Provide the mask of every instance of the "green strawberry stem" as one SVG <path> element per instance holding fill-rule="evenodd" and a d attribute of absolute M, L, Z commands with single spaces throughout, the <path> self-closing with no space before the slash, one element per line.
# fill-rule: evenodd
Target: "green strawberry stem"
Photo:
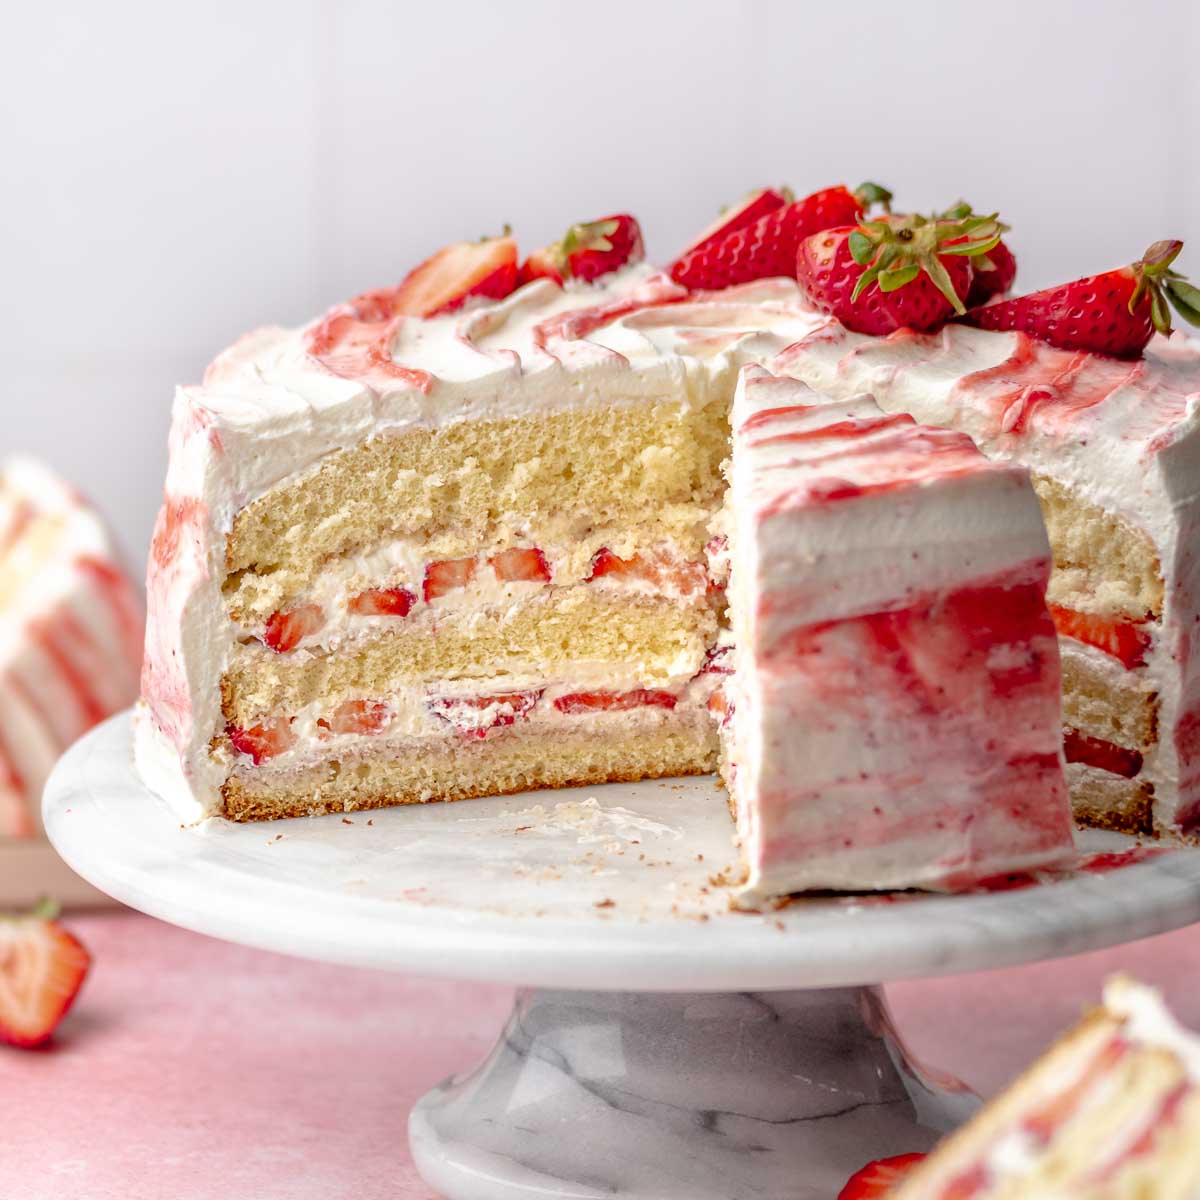
<path fill-rule="evenodd" d="M 916 214 L 900 218 L 888 217 L 863 223 L 849 235 L 848 243 L 853 260 L 864 268 L 850 299 L 855 302 L 867 288 L 876 283 L 883 292 L 892 292 L 912 281 L 923 271 L 960 316 L 967 311 L 941 259 L 945 255 L 974 257 L 984 255 L 1000 241 L 1002 230 L 996 214 L 985 216 L 968 215 L 961 219 L 928 218 Z"/>
<path fill-rule="evenodd" d="M 1171 307 L 1190 325 L 1200 326 L 1200 290 L 1179 273 L 1173 270 L 1171 265 L 1183 249 L 1183 242 L 1177 239 L 1157 241 L 1149 247 L 1141 259 L 1131 265 L 1137 283 L 1128 303 L 1129 312 L 1133 314 L 1144 298 L 1149 298 L 1152 324 L 1159 333 L 1168 334 L 1172 332 Z"/>

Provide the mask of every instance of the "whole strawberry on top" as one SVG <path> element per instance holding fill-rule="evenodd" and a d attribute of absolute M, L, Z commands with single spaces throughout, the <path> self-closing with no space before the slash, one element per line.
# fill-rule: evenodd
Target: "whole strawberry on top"
<path fill-rule="evenodd" d="M 825 189 L 794 201 L 786 188 L 779 192 L 768 189 L 753 193 L 707 230 L 668 270 L 676 282 L 691 289 L 716 290 L 762 278 L 795 277 L 797 247 L 802 239 L 820 230 L 857 221 L 871 202 L 890 200 L 890 193 L 878 185 L 864 184 L 853 193 L 843 185 Z"/>
<path fill-rule="evenodd" d="M 1017 264 L 1015 256 L 1003 240 L 999 240 L 991 250 L 972 259 L 974 273 L 970 290 L 966 298 L 967 307 L 974 307 L 985 303 L 994 297 L 1003 295 L 1010 290 L 1015 279 Z M 972 207 L 964 201 L 959 201 L 956 205 L 940 214 L 941 219 L 961 221 L 974 215 Z M 1009 227 L 1002 223 L 998 225 L 1002 232 L 1008 232 Z"/>
<path fill-rule="evenodd" d="M 814 308 L 837 318 L 848 330 L 882 336 L 905 326 L 918 331 L 940 328 L 954 313 L 963 314 L 973 278 L 972 260 L 995 249 L 1002 229 L 994 216 L 971 216 L 961 220 L 889 214 L 875 220 L 825 230 L 803 240 L 798 247 L 796 277 L 803 295 Z"/>
<path fill-rule="evenodd" d="M 524 284 L 538 278 L 549 278 L 560 284 L 572 278 L 590 282 L 623 266 L 641 261 L 645 254 L 640 224 L 630 214 L 618 214 L 593 221 L 572 225 L 560 241 L 546 246 L 532 253 L 521 266 L 517 283 Z"/>
<path fill-rule="evenodd" d="M 44 900 L 28 915 L 0 915 L 0 1041 L 19 1047 L 34 1047 L 47 1040 L 69 1010 L 83 984 L 91 962 L 89 952 L 57 920 L 57 905 Z"/>
<path fill-rule="evenodd" d="M 1155 332 L 1172 333 L 1171 307 L 1189 324 L 1200 325 L 1200 290 L 1171 268 L 1184 244 L 1178 240 L 1162 240 L 1151 245 L 1141 259 L 1127 266 L 972 310 L 964 318 L 978 327 L 994 330 L 1017 330 L 1060 348 L 1104 354 L 1119 358 L 1138 358 Z"/>

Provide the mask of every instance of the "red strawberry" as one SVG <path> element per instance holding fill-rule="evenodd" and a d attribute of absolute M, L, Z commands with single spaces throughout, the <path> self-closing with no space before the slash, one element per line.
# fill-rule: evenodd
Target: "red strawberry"
<path fill-rule="evenodd" d="M 430 701 L 430 710 L 436 715 L 454 724 L 459 731 L 470 736 L 482 738 L 493 728 L 506 727 L 527 716 L 541 696 L 541 690 L 526 692 L 474 697 L 435 698 Z"/>
<path fill-rule="evenodd" d="M 423 583 L 423 596 L 427 603 L 453 590 L 464 587 L 474 579 L 476 572 L 476 560 L 471 557 L 452 560 L 443 560 L 430 563 L 426 566 Z"/>
<path fill-rule="evenodd" d="M 347 606 L 349 612 L 355 615 L 371 616 L 375 615 L 403 617 L 407 615 L 415 602 L 415 596 L 405 588 L 368 589 L 351 598 Z"/>
<path fill-rule="evenodd" d="M 1050 604 L 1048 608 L 1058 633 L 1097 648 L 1120 661 L 1127 669 L 1143 665 L 1151 639 L 1144 627 L 1132 621 L 1119 621 Z"/>
<path fill-rule="evenodd" d="M 339 705 L 327 718 L 320 718 L 317 723 L 319 727 L 335 734 L 346 734 L 369 735 L 379 733 L 389 725 L 393 714 L 386 702 L 369 700 L 348 700 Z"/>
<path fill-rule="evenodd" d="M 670 692 L 648 689 L 636 689 L 625 693 L 603 692 L 577 693 L 560 696 L 554 700 L 554 706 L 560 712 L 573 715 L 595 711 L 623 711 L 643 706 L 655 706 L 674 709 L 678 698 Z"/>
<path fill-rule="evenodd" d="M 771 212 L 793 201 L 795 197 L 789 188 L 778 189 L 764 188 L 752 191 L 736 204 L 723 209 L 717 220 L 704 229 L 693 242 L 682 251 L 677 262 L 720 240 L 739 229 L 751 224 Z M 675 264 L 669 270 L 674 273 Z"/>
<path fill-rule="evenodd" d="M 285 752 L 295 744 L 296 738 L 291 728 L 291 720 L 286 717 L 280 717 L 246 728 L 227 725 L 227 734 L 236 751 L 251 757 L 255 765 Z"/>
<path fill-rule="evenodd" d="M 395 294 L 392 309 L 392 314 L 428 317 L 458 309 L 469 297 L 478 296 L 501 300 L 516 287 L 518 254 L 515 240 L 506 234 L 473 242 L 454 243 L 443 248 L 412 270 L 399 286 Z"/>
<path fill-rule="evenodd" d="M 1088 736 L 1067 727 L 1064 731 L 1064 757 L 1066 762 L 1080 762 L 1126 778 L 1132 778 L 1139 773 L 1143 765 L 1143 755 L 1136 750 L 1122 747 L 1105 740 Z"/>
<path fill-rule="evenodd" d="M 291 610 L 273 613 L 266 624 L 263 641 L 269 648 L 278 653 L 288 652 L 295 648 L 303 638 L 318 631 L 324 623 L 324 613 L 318 605 L 303 605 Z"/>
<path fill-rule="evenodd" d="M 803 239 L 819 231 L 857 221 L 863 214 L 863 202 L 844 186 L 824 190 L 770 211 L 753 222 L 682 256 L 671 268 L 671 276 L 681 285 L 694 289 L 715 290 L 758 279 L 780 276 L 795 277 L 797 248 Z"/>
<path fill-rule="evenodd" d="M 675 562 L 654 556 L 637 554 L 627 559 L 623 559 L 604 547 L 594 555 L 587 581 L 608 576 L 644 582 L 660 588 L 672 585 L 685 594 L 706 588 L 708 583 L 707 567 L 703 562 Z"/>
<path fill-rule="evenodd" d="M 44 900 L 28 915 L 0 915 L 0 1042 L 26 1048 L 40 1045 L 48 1039 L 71 1007 L 82 986 L 91 964 L 91 956 L 84 946 L 57 921 L 57 904 Z"/>
<path fill-rule="evenodd" d="M 853 1175 L 838 1195 L 837 1200 L 881 1200 L 889 1195 L 892 1190 L 925 1155 L 921 1153 L 909 1153 L 881 1159 L 869 1163 Z"/>
<path fill-rule="evenodd" d="M 969 291 L 973 272 L 968 258 L 991 250 L 1000 236 L 995 218 L 972 218 L 958 222 L 911 216 L 883 218 L 853 226 L 829 229 L 804 239 L 798 251 L 797 278 L 802 292 L 813 307 L 837 318 L 845 327 L 865 334 L 888 334 L 903 326 L 922 331 L 942 326 L 954 312 L 964 313 L 963 299 Z"/>
<path fill-rule="evenodd" d="M 489 562 L 497 579 L 502 582 L 551 582 L 551 572 L 544 554 L 538 549 L 512 549 L 490 557 Z"/>
<path fill-rule="evenodd" d="M 975 307 L 1009 291 L 1015 278 L 1017 266 L 1015 257 L 1004 241 L 1000 240 L 988 253 L 975 256 L 972 261 L 974 272 L 971 285 L 966 301 L 968 307 Z M 961 200 L 957 205 L 939 215 L 942 220 L 961 221 L 974 215 L 972 206 Z M 1001 225 L 1001 230 L 1006 232 L 1009 227 Z"/>
<path fill-rule="evenodd" d="M 1119 358 L 1137 358 L 1155 331 L 1171 333 L 1171 306 L 1190 324 L 1200 325 L 1200 291 L 1170 267 L 1184 245 L 1180 240 L 1156 241 L 1139 261 L 1128 266 L 972 310 L 965 318 L 973 325 L 992 330 L 1018 330 L 1061 349 L 1106 354 Z"/>
<path fill-rule="evenodd" d="M 590 282 L 627 264 L 641 261 L 644 256 L 643 239 L 638 221 L 630 214 L 619 214 L 570 226 L 561 241 L 546 246 L 530 255 L 521 268 L 518 281 L 522 285 L 536 278 L 547 277 L 560 284 L 570 277 Z"/>

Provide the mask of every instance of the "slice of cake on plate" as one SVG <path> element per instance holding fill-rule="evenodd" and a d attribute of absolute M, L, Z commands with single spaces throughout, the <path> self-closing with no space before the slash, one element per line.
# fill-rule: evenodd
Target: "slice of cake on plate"
<path fill-rule="evenodd" d="M 1156 992 L 1126 980 L 1114 980 L 1105 990 L 1104 1003 L 1004 1092 L 912 1169 L 891 1195 L 893 1200 L 1036 1200 L 1051 1196 L 1095 1200 L 1196 1200 L 1200 1195 L 1200 1039 L 1177 1024 Z"/>
<path fill-rule="evenodd" d="M 1027 470 L 988 461 L 964 434 L 921 426 L 906 415 L 885 415 L 867 395 L 834 402 L 796 381 L 748 367 L 735 392 L 727 520 L 734 668 L 712 706 L 722 711 L 723 765 L 749 875 L 744 895 L 749 901 L 813 888 L 960 888 L 986 877 L 1061 861 L 1074 850 L 1061 762 L 1058 653 L 1044 595 L 1051 554 Z"/>
<path fill-rule="evenodd" d="M 39 837 L 42 788 L 53 764 L 70 744 L 99 721 L 131 703 L 136 696 L 143 630 L 142 600 L 119 563 L 111 537 L 99 517 L 76 492 L 43 465 L 21 457 L 0 465 L 0 903 L 25 903 L 50 890 L 65 900 L 89 894 Z"/>

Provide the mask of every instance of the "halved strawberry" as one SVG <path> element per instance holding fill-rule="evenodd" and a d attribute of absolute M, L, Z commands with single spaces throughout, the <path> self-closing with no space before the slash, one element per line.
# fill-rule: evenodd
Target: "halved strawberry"
<path fill-rule="evenodd" d="M 446 246 L 412 270 L 399 286 L 394 297 L 392 314 L 429 317 L 458 309 L 471 296 L 500 299 L 508 295 L 517 285 L 517 242 L 506 233 L 502 236 Z"/>
<path fill-rule="evenodd" d="M 269 648 L 278 653 L 288 652 L 295 648 L 303 638 L 316 632 L 324 625 L 324 614 L 319 605 L 302 605 L 286 612 L 276 612 L 268 619 L 262 640 Z"/>
<path fill-rule="evenodd" d="M 226 732 L 233 747 L 240 753 L 250 755 L 255 765 L 285 752 L 295 744 L 296 738 L 291 727 L 291 718 L 280 717 L 265 721 L 248 728 L 242 728 L 231 725 L 227 726 Z"/>
<path fill-rule="evenodd" d="M 318 719 L 317 724 L 321 728 L 335 734 L 369 735 L 379 733 L 391 723 L 392 710 L 386 702 L 360 699 L 344 701 L 329 716 Z"/>
<path fill-rule="evenodd" d="M 962 313 L 973 275 L 968 259 L 993 249 L 1001 235 L 995 217 L 973 217 L 957 222 L 912 215 L 890 216 L 852 226 L 829 229 L 801 241 L 796 270 L 801 291 L 814 308 L 837 318 L 845 327 L 864 334 L 887 334 L 903 327 L 926 331 L 942 326 L 955 312 Z"/>
<path fill-rule="evenodd" d="M 1139 261 L 1121 268 L 971 310 L 965 317 L 969 323 L 991 330 L 1018 330 L 1061 349 L 1087 351 L 1122 358 L 1137 358 L 1156 331 L 1171 334 L 1171 307 L 1191 325 L 1200 325 L 1200 291 L 1170 267 L 1184 246 L 1180 240 L 1166 240 L 1154 243 Z"/>
<path fill-rule="evenodd" d="M 523 284 L 537 278 L 549 278 L 560 284 L 572 277 L 589 283 L 628 264 L 641 261 L 644 257 L 643 239 L 638 221 L 630 214 L 617 214 L 588 222 L 572 225 L 560 241 L 546 246 L 530 255 L 520 269 L 518 283 Z"/>
<path fill-rule="evenodd" d="M 426 566 L 423 582 L 423 596 L 427 603 L 456 589 L 464 587 L 474 579 L 477 567 L 476 560 L 472 558 L 434 561 Z"/>
<path fill-rule="evenodd" d="M 595 711 L 623 711 L 644 706 L 655 706 L 672 709 L 676 706 L 677 697 L 670 692 L 651 689 L 636 689 L 622 693 L 610 692 L 583 692 L 559 696 L 554 701 L 554 706 L 560 712 L 573 715 Z"/>
<path fill-rule="evenodd" d="M 880 1200 L 888 1195 L 916 1164 L 927 1156 L 922 1153 L 909 1153 L 876 1160 L 869 1163 L 854 1174 L 839 1193 L 837 1200 Z"/>
<path fill-rule="evenodd" d="M 456 697 L 432 698 L 428 706 L 434 714 L 452 723 L 462 733 L 483 739 L 491 729 L 510 726 L 518 720 L 527 717 L 541 695 L 541 690 L 476 697 Z"/>
<path fill-rule="evenodd" d="M 1064 729 L 1064 757 L 1067 762 L 1080 762 L 1125 778 L 1134 778 L 1140 771 L 1143 764 L 1143 756 L 1139 751 L 1119 746 L 1106 740 L 1087 736 L 1069 727 Z"/>
<path fill-rule="evenodd" d="M 75 1001 L 91 965 L 91 956 L 84 946 L 57 921 L 57 904 L 43 899 L 28 915 L 0 915 L 0 1042 L 26 1048 L 40 1045 L 49 1038 Z"/>
<path fill-rule="evenodd" d="M 708 587 L 707 565 L 702 562 L 679 562 L 649 554 L 636 554 L 627 559 L 619 557 L 606 548 L 601 548 L 593 557 L 587 582 L 606 577 L 643 582 L 659 588 L 673 586 L 685 595 Z"/>
<path fill-rule="evenodd" d="M 497 579 L 502 582 L 550 582 L 551 576 L 549 565 L 543 553 L 538 549 L 511 549 L 492 556 L 488 560 Z"/>
<path fill-rule="evenodd" d="M 750 223 L 681 256 L 671 268 L 671 277 L 682 285 L 693 289 L 716 290 L 758 279 L 780 276 L 795 278 L 797 249 L 802 239 L 822 230 L 855 222 L 863 215 L 864 206 L 859 197 L 842 185 L 820 191 L 772 210 Z"/>
<path fill-rule="evenodd" d="M 707 710 L 723 723 L 729 712 L 730 707 L 725 693 L 722 688 L 718 688 L 710 696 L 706 704 Z"/>
<path fill-rule="evenodd" d="M 1080 612 L 1049 603 L 1048 608 L 1058 633 L 1094 647 L 1119 660 L 1127 668 L 1144 665 L 1146 650 L 1150 647 L 1151 637 L 1142 625 L 1129 621 L 1121 621 Z"/>
<path fill-rule="evenodd" d="M 795 200 L 791 188 L 783 187 L 777 190 L 770 188 L 761 188 L 750 192 L 740 201 L 723 209 L 717 219 L 704 229 L 691 244 L 680 253 L 676 263 L 744 227 L 753 223 L 767 214 Z M 675 264 L 668 269 L 673 273 Z"/>
<path fill-rule="evenodd" d="M 402 617 L 407 616 L 416 600 L 415 595 L 406 589 L 397 587 L 384 589 L 367 589 L 351 598 L 347 606 L 348 612 L 355 615 L 370 616 L 391 616 Z"/>

